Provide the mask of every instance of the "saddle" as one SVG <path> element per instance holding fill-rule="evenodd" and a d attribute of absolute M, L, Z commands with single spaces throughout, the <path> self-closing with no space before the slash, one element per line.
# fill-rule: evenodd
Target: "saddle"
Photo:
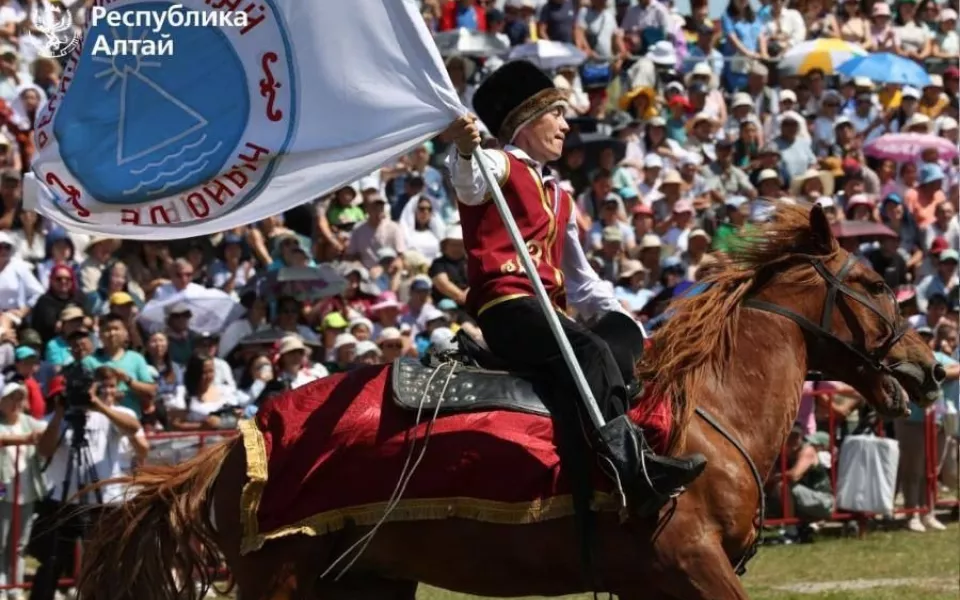
<path fill-rule="evenodd" d="M 550 414 L 540 395 L 546 388 L 543 374 L 513 371 L 505 362 L 460 329 L 456 335 L 457 351 L 440 355 L 430 355 L 423 360 L 400 358 L 394 362 L 391 379 L 394 401 L 400 408 L 430 414 L 434 412 L 440 414 L 475 411 L 508 410 L 546 416 Z M 643 351 L 643 339 L 635 324 L 624 322 L 630 317 L 614 312 L 604 316 L 590 328 L 607 342 L 626 381 L 633 381 L 633 368 Z M 639 392 L 635 383 L 627 392 L 635 394 Z"/>
<path fill-rule="evenodd" d="M 457 335 L 458 351 L 441 355 L 430 355 L 425 360 L 403 357 L 394 360 L 391 379 L 394 402 L 402 408 L 425 414 L 496 410 L 509 410 L 545 416 L 550 414 L 536 390 L 543 388 L 542 376 L 509 371 L 503 361 L 476 342 L 461 330 Z"/>

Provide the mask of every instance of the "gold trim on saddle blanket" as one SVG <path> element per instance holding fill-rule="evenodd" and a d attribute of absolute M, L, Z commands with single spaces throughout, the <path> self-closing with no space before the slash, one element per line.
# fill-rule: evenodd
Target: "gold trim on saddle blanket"
<path fill-rule="evenodd" d="M 388 505 L 386 501 L 331 510 L 269 532 L 259 532 L 257 513 L 268 476 L 268 460 L 262 434 L 254 420 L 243 420 L 239 424 L 246 456 L 248 481 L 244 485 L 241 496 L 241 520 L 243 525 L 242 556 L 258 550 L 268 541 L 292 535 L 320 536 L 342 529 L 348 524 L 359 526 L 373 526 L 381 520 Z M 521 502 L 502 502 L 465 497 L 400 500 L 384 522 L 398 522 L 457 518 L 497 524 L 529 524 L 572 516 L 574 512 L 570 494 Z M 618 505 L 612 494 L 595 491 L 593 505 L 596 510 L 607 512 L 618 511 Z"/>

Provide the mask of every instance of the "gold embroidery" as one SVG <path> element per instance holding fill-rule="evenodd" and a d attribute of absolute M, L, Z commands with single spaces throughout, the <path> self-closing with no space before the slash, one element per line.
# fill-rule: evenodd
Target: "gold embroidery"
<path fill-rule="evenodd" d="M 526 244 L 527 250 L 534 264 L 538 269 L 543 259 L 544 248 L 541 242 L 535 241 L 531 241 Z M 523 274 L 526 272 L 518 255 L 516 255 L 501 265 L 500 269 L 501 273 L 508 274 L 518 273 Z"/>

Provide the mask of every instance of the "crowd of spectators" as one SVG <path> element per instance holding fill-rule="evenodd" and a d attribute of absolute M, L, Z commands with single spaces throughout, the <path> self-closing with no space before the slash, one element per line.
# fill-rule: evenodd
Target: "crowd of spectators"
<path fill-rule="evenodd" d="M 845 0 L 834 5 L 818 0 L 733 1 L 712 17 L 705 1 L 693 0 L 689 15 L 660 0 L 500 0 L 423 0 L 423 17 L 434 32 L 461 29 L 492 34 L 514 46 L 541 39 L 573 44 L 588 57 L 582 65 L 566 65 L 549 74 L 570 93 L 566 150 L 552 170 L 576 200 L 583 244 L 593 266 L 635 318 L 646 322 L 661 314 L 669 300 L 772 210 L 771 200 L 820 204 L 832 222 L 867 221 L 886 226 L 890 234 L 865 238 L 844 236 L 840 244 L 885 278 L 911 323 L 948 367 L 947 402 L 957 403 L 958 250 L 960 246 L 958 162 L 927 151 L 903 163 L 866 157 L 863 146 L 889 132 L 918 132 L 958 141 L 959 43 L 956 11 L 944 2 Z M 0 0 L 0 365 L 5 377 L 0 413 L 15 393 L 25 417 L 0 426 L 0 432 L 36 440 L 54 409 L 45 402 L 58 371 L 78 360 L 98 372 L 112 404 L 136 416 L 145 431 L 227 430 L 254 412 L 272 387 L 293 388 L 357 365 L 383 363 L 448 345 L 458 330 L 481 334 L 463 309 L 467 286 L 466 263 L 456 199 L 443 168 L 449 143 L 433 139 L 350 185 L 264 221 L 198 239 L 140 242 L 67 232 L 22 205 L 22 177 L 33 159 L 32 122 L 61 77 L 59 62 L 44 56 L 35 25 L 37 12 L 54 9 L 49 0 Z M 831 37 L 916 60 L 934 75 L 923 89 L 841 77 L 815 69 L 801 75 L 778 68 L 782 54 L 805 40 Z M 348 281 L 344 294 L 331 298 L 292 294 L 269 297 L 256 294 L 256 281 L 280 269 L 327 265 Z M 796 432 L 806 440 L 824 428 L 826 410 L 856 414 L 857 393 L 834 382 L 806 389 Z M 916 482 L 925 470 L 916 447 L 922 410 L 895 431 L 904 446 L 903 491 L 907 505 L 923 504 Z M 467 106 L 476 85 L 503 61 L 503 57 L 444 56 L 451 79 Z M 222 290 L 241 308 L 238 318 L 214 330 L 201 327 L 191 298 L 202 288 Z M 799 483 L 811 463 L 798 438 L 789 478 Z M 914 531 L 941 527 L 934 516 L 909 521 Z M 83 23 L 83 1 L 65 4 Z M 144 319 L 151 304 L 164 306 L 159 318 Z M 131 458 L 143 449 L 131 441 Z"/>

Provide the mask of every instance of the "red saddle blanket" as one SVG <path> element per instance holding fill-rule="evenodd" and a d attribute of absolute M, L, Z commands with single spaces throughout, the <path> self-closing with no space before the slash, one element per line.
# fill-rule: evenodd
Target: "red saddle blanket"
<path fill-rule="evenodd" d="M 370 526 L 380 520 L 397 485 L 412 442 L 416 446 L 411 463 L 416 460 L 424 443 L 427 447 L 400 501 L 389 514 L 388 521 L 461 518 L 500 523 L 526 523 L 572 515 L 572 504 L 556 450 L 550 418 L 512 411 L 497 411 L 445 414 L 429 424 L 431 414 L 423 414 L 420 425 L 415 425 L 416 413 L 395 406 L 390 385 L 391 365 L 367 367 L 331 376 L 275 398 L 260 410 L 255 420 L 240 423 L 246 453 L 248 479 L 242 498 L 244 514 L 244 553 L 259 548 L 266 540 L 297 533 L 322 535 L 351 523 Z M 634 408 L 630 417 L 644 425 L 650 442 L 661 453 L 666 446 L 672 422 L 670 403 L 663 398 L 645 397 Z M 597 509 L 616 509 L 607 479 L 597 471 Z"/>

